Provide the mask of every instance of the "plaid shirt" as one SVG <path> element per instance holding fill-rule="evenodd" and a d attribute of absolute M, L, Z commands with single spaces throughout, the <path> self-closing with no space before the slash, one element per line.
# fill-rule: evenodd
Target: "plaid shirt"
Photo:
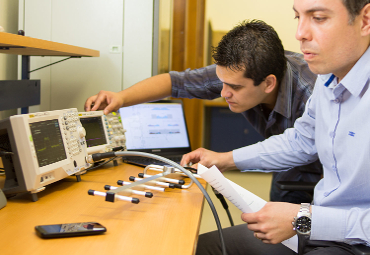
<path fill-rule="evenodd" d="M 260 105 L 241 113 L 261 135 L 265 138 L 283 133 L 288 128 L 293 127 L 295 120 L 303 114 L 306 102 L 312 93 L 317 76 L 310 71 L 307 64 L 304 60 L 302 54 L 286 51 L 284 52 L 287 59 L 287 67 L 285 75 L 280 84 L 276 104 L 273 110 L 269 115 L 268 119 L 264 116 Z M 172 96 L 176 98 L 185 98 L 214 99 L 219 97 L 223 86 L 222 82 L 218 78 L 216 74 L 216 64 L 202 68 L 193 70 L 188 69 L 183 72 L 179 72 L 171 71 L 170 73 L 172 84 Z M 291 180 L 318 181 L 319 175 L 322 171 L 321 163 L 317 162 L 301 167 L 297 167 L 287 172 L 281 172 L 279 180 Z M 317 173 L 312 177 L 309 173 Z"/>

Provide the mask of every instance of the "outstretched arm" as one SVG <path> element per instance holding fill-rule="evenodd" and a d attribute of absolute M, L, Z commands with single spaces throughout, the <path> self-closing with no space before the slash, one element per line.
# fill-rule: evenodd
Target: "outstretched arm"
<path fill-rule="evenodd" d="M 171 95 L 171 87 L 172 87 L 170 75 L 168 73 L 164 74 L 160 74 L 144 80 L 124 90 L 119 92 L 101 91 L 97 94 L 88 98 L 85 103 L 85 111 L 89 111 L 104 110 L 104 114 L 107 114 L 113 111 L 117 111 L 120 107 L 133 105 L 146 102 L 158 100 Z"/>
<path fill-rule="evenodd" d="M 214 165 L 216 165 L 218 169 L 222 172 L 229 170 L 236 169 L 233 159 L 232 151 L 223 153 L 219 153 L 215 152 L 203 148 L 199 148 L 185 155 L 184 154 L 180 163 L 182 165 L 187 165 L 190 163 L 196 164 L 199 163 L 209 168 L 213 166 Z M 192 167 L 197 168 L 197 164 Z"/>

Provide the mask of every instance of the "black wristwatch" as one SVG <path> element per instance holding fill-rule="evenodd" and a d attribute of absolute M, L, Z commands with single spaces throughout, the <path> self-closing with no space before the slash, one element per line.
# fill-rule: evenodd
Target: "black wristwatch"
<path fill-rule="evenodd" d="M 298 236 L 303 236 L 308 239 L 309 239 L 311 231 L 311 221 L 310 204 L 308 203 L 302 203 L 301 206 L 300 210 L 292 223 L 293 225 L 293 230 L 297 231 Z"/>

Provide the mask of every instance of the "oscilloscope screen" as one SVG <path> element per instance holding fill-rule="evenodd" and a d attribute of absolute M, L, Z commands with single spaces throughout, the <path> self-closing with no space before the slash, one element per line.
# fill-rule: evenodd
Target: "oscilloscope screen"
<path fill-rule="evenodd" d="M 53 119 L 55 120 L 50 120 L 32 123 L 29 123 L 33 141 L 35 148 L 38 161 L 39 167 L 42 167 L 62 160 L 67 159 L 65 149 L 60 130 L 60 126 L 57 119 Z"/>
<path fill-rule="evenodd" d="M 107 144 L 107 142 L 101 117 L 91 117 L 89 118 L 80 118 L 80 120 L 83 126 L 86 131 L 86 137 L 85 135 L 87 147 L 92 147 Z"/>

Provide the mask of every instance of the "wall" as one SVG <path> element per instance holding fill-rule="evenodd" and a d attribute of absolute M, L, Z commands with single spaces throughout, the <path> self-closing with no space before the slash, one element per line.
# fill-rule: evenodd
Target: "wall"
<path fill-rule="evenodd" d="M 31 79 L 41 79 L 41 106 L 30 106 L 30 112 L 53 110 L 69 108 L 75 108 L 82 111 L 86 99 L 102 90 L 119 91 L 143 79 L 150 77 L 152 73 L 152 40 L 153 0 L 130 1 L 114 0 L 107 1 L 97 0 L 34 0 L 30 1 L 24 0 L 19 0 L 19 28 L 25 30 L 26 36 L 93 49 L 100 51 L 100 57 L 92 58 L 71 59 L 31 73 Z M 31 57 L 31 70 L 63 59 L 66 57 Z"/>
<path fill-rule="evenodd" d="M 293 1 L 260 0 L 257 1 L 253 0 L 230 0 L 226 1 L 222 0 L 207 0 L 206 16 L 206 20 L 211 21 L 213 30 L 216 31 L 227 31 L 231 29 L 240 22 L 246 19 L 259 19 L 264 21 L 275 28 L 281 39 L 286 50 L 292 50 L 290 51 L 300 52 L 299 43 L 295 38 L 295 33 L 297 22 L 294 18 L 293 5 Z"/>
<path fill-rule="evenodd" d="M 10 0 L 0 0 L 0 26 L 4 27 L 4 32 L 11 33 L 17 33 L 18 29 L 18 1 Z M 17 79 L 17 56 L 15 55 L 0 54 L 0 80 L 13 80 Z M 0 111 L 0 119 L 3 119 L 11 115 L 16 114 L 16 110 L 10 110 L 8 111 Z"/>

